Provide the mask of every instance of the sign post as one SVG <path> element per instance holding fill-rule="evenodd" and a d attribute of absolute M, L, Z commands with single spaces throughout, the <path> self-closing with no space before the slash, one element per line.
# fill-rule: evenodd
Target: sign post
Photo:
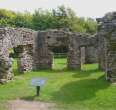
<path fill-rule="evenodd" d="M 40 95 L 40 91 L 41 85 L 42 87 L 45 83 L 46 79 L 44 78 L 33 78 L 31 83 L 33 87 L 34 85 L 36 88 L 36 95 L 39 96 Z"/>
<path fill-rule="evenodd" d="M 36 86 L 36 95 L 39 96 L 40 94 L 40 86 Z"/>

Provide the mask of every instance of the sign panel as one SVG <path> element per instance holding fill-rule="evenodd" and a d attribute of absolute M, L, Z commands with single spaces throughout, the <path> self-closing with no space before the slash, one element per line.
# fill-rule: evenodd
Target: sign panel
<path fill-rule="evenodd" d="M 45 84 L 46 80 L 45 78 L 33 78 L 31 82 L 31 85 L 34 86 L 43 86 Z"/>

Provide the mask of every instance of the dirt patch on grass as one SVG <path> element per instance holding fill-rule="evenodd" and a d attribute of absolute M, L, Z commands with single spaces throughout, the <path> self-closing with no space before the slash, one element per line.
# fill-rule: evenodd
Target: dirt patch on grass
<path fill-rule="evenodd" d="M 54 104 L 50 103 L 41 102 L 37 101 L 32 101 L 18 100 L 13 100 L 15 101 L 10 101 L 9 104 L 9 110 L 51 110 L 49 109 L 53 108 Z"/>

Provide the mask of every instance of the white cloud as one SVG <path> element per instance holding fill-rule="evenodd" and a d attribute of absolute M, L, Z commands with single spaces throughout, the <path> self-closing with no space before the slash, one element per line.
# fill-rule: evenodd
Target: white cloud
<path fill-rule="evenodd" d="M 114 0 L 0 0 L 0 8 L 11 9 L 9 10 L 19 11 L 23 11 L 25 10 L 33 12 L 36 9 L 41 8 L 48 9 L 55 8 L 60 5 L 64 4 L 65 6 L 70 7 L 73 9 L 74 9 L 78 16 L 91 17 L 100 17 L 104 15 L 106 13 L 112 11 L 116 11 L 116 5 L 115 7 L 116 1 Z"/>

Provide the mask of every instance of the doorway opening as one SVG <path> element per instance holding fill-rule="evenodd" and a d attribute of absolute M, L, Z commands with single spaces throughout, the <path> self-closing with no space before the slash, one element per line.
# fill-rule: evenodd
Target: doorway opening
<path fill-rule="evenodd" d="M 53 69 L 58 70 L 66 69 L 67 67 L 67 61 L 68 47 L 66 46 L 60 46 L 58 47 L 54 47 L 52 48 L 53 56 Z"/>

